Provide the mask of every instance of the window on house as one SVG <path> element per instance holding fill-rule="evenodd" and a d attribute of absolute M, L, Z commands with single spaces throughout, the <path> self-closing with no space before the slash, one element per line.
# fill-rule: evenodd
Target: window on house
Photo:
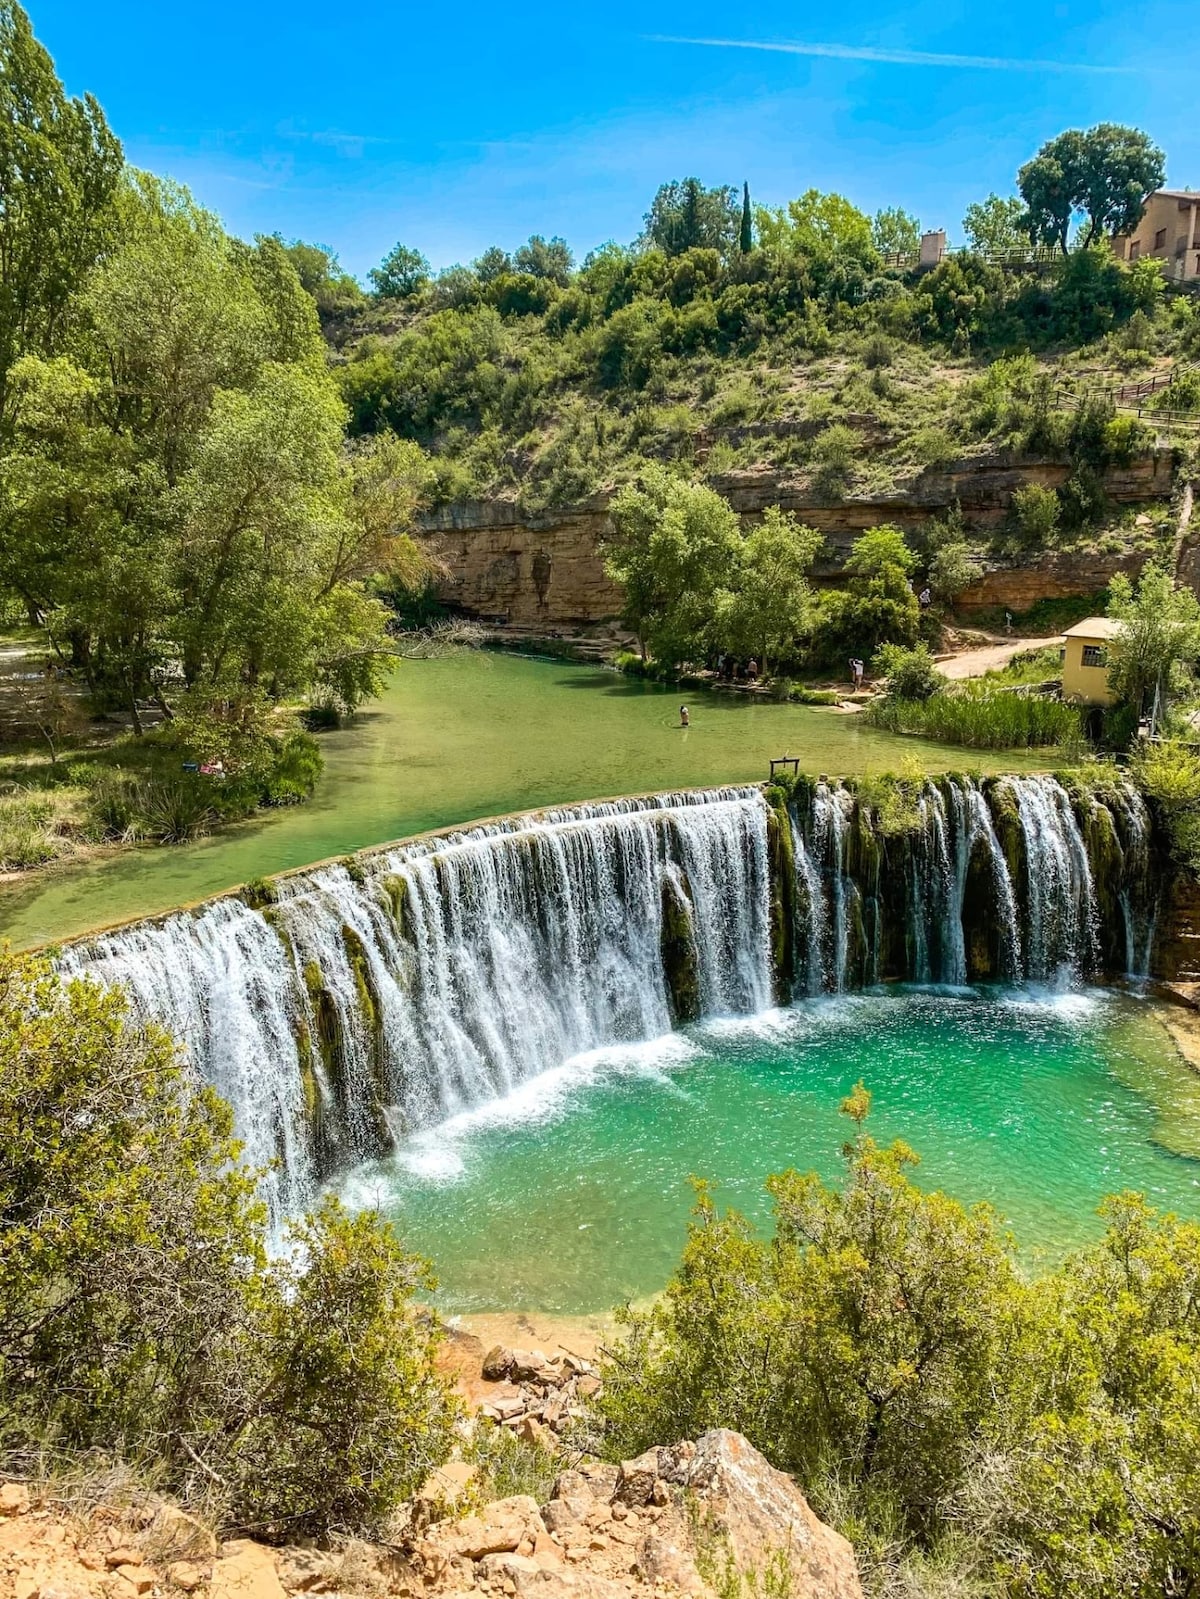
<path fill-rule="evenodd" d="M 1164 227 L 1156 231 L 1155 236 L 1154 248 L 1156 251 L 1166 248 L 1167 229 Z"/>
<path fill-rule="evenodd" d="M 1130 261 L 1135 260 L 1139 257 L 1141 245 L 1140 240 L 1135 239 L 1130 243 L 1129 254 Z"/>
<path fill-rule="evenodd" d="M 1084 644 L 1082 651 L 1082 666 L 1087 667 L 1101 668 L 1107 666 L 1107 651 L 1102 645 Z"/>

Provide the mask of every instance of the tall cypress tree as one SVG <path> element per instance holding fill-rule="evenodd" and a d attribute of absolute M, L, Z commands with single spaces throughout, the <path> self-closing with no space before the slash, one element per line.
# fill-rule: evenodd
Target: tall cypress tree
<path fill-rule="evenodd" d="M 739 240 L 740 251 L 744 254 L 749 254 L 753 247 L 753 228 L 750 196 L 748 182 L 744 182 L 743 201 Z"/>

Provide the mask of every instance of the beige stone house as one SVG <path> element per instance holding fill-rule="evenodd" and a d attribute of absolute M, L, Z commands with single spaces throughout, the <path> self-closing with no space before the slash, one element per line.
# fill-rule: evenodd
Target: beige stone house
<path fill-rule="evenodd" d="M 1151 194 L 1145 204 L 1138 228 L 1132 234 L 1115 236 L 1112 248 L 1119 258 L 1129 261 L 1150 257 L 1159 260 L 1167 276 L 1176 281 L 1189 282 L 1200 280 L 1200 191 L 1163 189 Z"/>
<path fill-rule="evenodd" d="M 1121 624 L 1108 618 L 1090 617 L 1076 624 L 1065 632 L 1062 665 L 1062 692 L 1064 700 L 1091 705 L 1110 706 L 1116 698 L 1108 683 L 1109 649 L 1120 636 Z"/>

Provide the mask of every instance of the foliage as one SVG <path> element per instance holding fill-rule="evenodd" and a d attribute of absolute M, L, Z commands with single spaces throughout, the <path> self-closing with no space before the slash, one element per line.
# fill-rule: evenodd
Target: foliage
<path fill-rule="evenodd" d="M 1002 197 L 992 193 L 985 200 L 968 206 L 963 222 L 963 229 L 973 249 L 983 255 L 1000 255 L 1027 250 L 1030 241 L 1025 208 L 1021 200 L 1014 197 Z"/>
<path fill-rule="evenodd" d="M 1146 196 L 1164 184 L 1164 155 L 1143 132 L 1117 124 L 1101 123 L 1088 131 L 1070 130 L 1047 142 L 1018 173 L 1018 185 L 1028 213 L 1028 226 L 1034 238 L 1067 254 L 1071 224 L 1079 214 L 1086 218 L 1081 247 L 1086 249 L 1108 235 L 1132 232 L 1139 221 Z"/>
<path fill-rule="evenodd" d="M 526 1493 L 541 1505 L 551 1497 L 554 1483 L 562 1468 L 562 1457 L 537 1443 L 525 1441 L 508 1428 L 481 1420 L 476 1421 L 474 1433 L 463 1455 L 484 1480 L 484 1497 L 488 1501 Z"/>
<path fill-rule="evenodd" d="M 1200 876 L 1200 754 L 1190 745 L 1174 740 L 1146 742 L 1137 749 L 1130 768 L 1134 779 L 1154 810 L 1168 840 L 1171 855 L 1177 866 L 1194 877 Z"/>
<path fill-rule="evenodd" d="M 927 645 L 920 644 L 910 650 L 893 643 L 883 645 L 876 653 L 871 666 L 875 675 L 887 679 L 889 696 L 906 701 L 925 701 L 945 685 L 946 679 L 939 670 Z"/>
<path fill-rule="evenodd" d="M 449 1451 L 454 1408 L 433 1366 L 436 1333 L 410 1304 L 414 1290 L 428 1283 L 425 1264 L 404 1253 L 386 1226 L 370 1215 L 351 1219 L 331 1201 L 295 1228 L 296 1254 L 269 1265 L 253 1175 L 240 1166 L 228 1108 L 210 1091 L 189 1085 L 168 1036 L 132 1021 L 121 993 L 58 978 L 44 961 L 3 952 L 0 956 L 0 1416 L 8 1446 L 98 1452 L 157 1462 L 167 1485 L 185 1496 L 199 1469 L 234 1523 L 270 1537 L 371 1527 Z"/>
<path fill-rule="evenodd" d="M 826 258 L 841 255 L 856 258 L 864 264 L 874 264 L 877 258 L 871 219 L 842 195 L 810 189 L 783 208 L 759 207 L 756 220 L 760 244 L 767 250 Z"/>
<path fill-rule="evenodd" d="M 1074 746 L 1081 740 L 1080 712 L 1059 700 L 1015 692 L 983 681 L 975 685 L 944 689 L 923 700 L 905 700 L 890 695 L 874 700 L 865 712 L 873 724 L 893 732 L 918 735 L 940 742 L 976 748 L 1009 749 L 1055 745 Z"/>
<path fill-rule="evenodd" d="M 1029 483 L 1015 490 L 1011 500 L 1010 518 L 1014 534 L 1022 547 L 1033 550 L 1041 550 L 1053 545 L 1060 521 L 1061 510 L 1059 498 L 1053 490 L 1036 483 Z"/>
<path fill-rule="evenodd" d="M 745 537 L 730 582 L 730 591 L 721 608 L 717 634 L 722 645 L 738 656 L 754 656 L 766 672 L 774 670 L 782 659 L 794 654 L 798 643 L 811 629 L 814 601 L 807 575 L 824 543 L 823 535 L 798 523 L 794 514 L 769 506 L 762 519 Z"/>
<path fill-rule="evenodd" d="M 1104 1238 L 1038 1281 L 1015 1270 L 1010 1244 L 987 1206 L 966 1210 L 940 1193 L 922 1192 L 908 1175 L 917 1158 L 902 1143 L 881 1149 L 864 1130 L 871 1097 L 859 1083 L 842 1105 L 858 1131 L 844 1147 L 846 1170 L 841 1190 L 792 1171 L 768 1179 L 775 1210 L 775 1239 L 761 1240 L 735 1211 L 720 1214 L 703 1184 L 680 1265 L 661 1302 L 647 1312 L 625 1312 L 626 1333 L 609 1355 L 599 1410 L 612 1456 L 633 1455 L 655 1438 L 722 1426 L 743 1430 L 776 1465 L 799 1476 L 816 1505 L 866 1551 L 881 1591 L 896 1591 L 906 1572 L 947 1573 L 945 1592 L 1005 1592 L 1019 1599 L 1111 1599 L 1187 1593 L 1196 1578 L 1200 1243 L 1200 1226 L 1156 1213 L 1135 1193 L 1106 1200 Z"/>
<path fill-rule="evenodd" d="M 741 232 L 741 206 L 734 188 L 727 185 L 706 189 L 695 177 L 663 184 L 657 192 L 645 217 L 642 239 L 644 246 L 662 251 L 667 256 L 676 256 L 695 248 L 710 248 L 726 255 Z"/>
<path fill-rule="evenodd" d="M 8 373 L 21 354 L 52 355 L 61 337 L 71 300 L 112 240 L 115 220 L 111 204 L 122 166 L 121 148 L 93 97 L 67 98 L 47 52 L 34 38 L 27 13 L 13 0 L 2 0 L 0 7 L 0 255 L 0 441 L 9 425 Z"/>
<path fill-rule="evenodd" d="M 931 588 L 937 598 L 952 604 L 979 574 L 979 569 L 967 543 L 960 539 L 952 539 L 941 545 L 934 554 L 929 564 L 928 575 Z"/>
<path fill-rule="evenodd" d="M 376 293 L 380 298 L 407 299 L 418 293 L 429 280 L 429 262 L 419 250 L 397 243 L 377 268 L 372 268 L 368 275 Z"/>
<path fill-rule="evenodd" d="M 851 654 L 868 660 L 884 643 L 910 647 L 916 643 L 921 622 L 919 603 L 909 580 L 917 561 L 898 528 L 882 525 L 860 534 L 844 566 L 849 585 L 843 590 L 828 591 L 822 594 L 811 646 L 813 657 L 824 664 L 841 666 Z"/>
<path fill-rule="evenodd" d="M 610 512 L 615 534 L 606 549 L 605 570 L 624 587 L 624 620 L 638 636 L 643 651 L 670 666 L 706 654 L 720 593 L 728 591 L 739 553 L 741 535 L 736 512 L 712 489 L 674 477 L 661 468 L 649 468 L 639 486 L 628 486 L 615 498 Z"/>
<path fill-rule="evenodd" d="M 893 254 L 910 257 L 916 257 L 920 246 L 921 229 L 919 220 L 899 207 L 881 208 L 872 219 L 871 228 L 872 243 L 878 253 L 885 256 Z"/>
<path fill-rule="evenodd" d="M 1170 571 L 1153 563 L 1144 567 L 1136 588 L 1125 574 L 1119 572 L 1111 581 L 1108 615 L 1121 624 L 1121 636 L 1114 644 L 1109 669 L 1109 685 L 1120 698 L 1142 714 L 1153 712 L 1160 718 L 1172 700 L 1187 692 L 1194 682 L 1196 662 L 1200 654 L 1200 603 L 1191 589 L 1176 582 Z"/>

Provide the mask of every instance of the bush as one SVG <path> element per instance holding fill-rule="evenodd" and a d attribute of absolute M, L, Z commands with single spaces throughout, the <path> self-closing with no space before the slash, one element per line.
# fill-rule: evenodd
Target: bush
<path fill-rule="evenodd" d="M 900 1142 L 883 1149 L 861 1131 L 842 1148 L 847 1170 L 840 1190 L 792 1170 L 767 1179 L 774 1206 L 774 1238 L 762 1239 L 737 1212 L 720 1213 L 702 1184 L 681 1263 L 661 1300 L 649 1312 L 625 1312 L 625 1333 L 606 1358 L 598 1409 L 610 1458 L 633 1456 L 656 1440 L 724 1426 L 742 1431 L 776 1466 L 799 1477 L 817 1510 L 856 1542 L 878 1594 L 1009 1595 L 1013 1599 L 1155 1599 L 1189 1590 L 1200 1544 L 1200 1317 L 1200 1225 L 1155 1213 L 1137 1193 L 1114 1196 L 1103 1204 L 1104 1237 L 1038 1282 L 1015 1268 L 1011 1243 L 989 1206 L 966 1209 L 939 1192 L 923 1192 L 908 1176 L 918 1157 Z M 871 1100 L 860 1082 L 842 1107 L 861 1124 Z"/>
<path fill-rule="evenodd" d="M 255 1176 L 240 1165 L 229 1109 L 210 1090 L 191 1087 L 168 1035 L 132 1020 L 121 993 L 59 978 L 44 961 L 2 951 L 0 968 L 0 1428 L 10 1451 L 91 1451 L 151 1466 L 169 1492 L 217 1494 L 223 1516 L 263 1537 L 371 1528 L 449 1452 L 455 1409 L 434 1367 L 435 1328 L 412 1308 L 412 1294 L 429 1282 L 426 1264 L 404 1253 L 385 1223 L 370 1215 L 351 1219 L 332 1201 L 295 1227 L 293 1255 L 268 1264 Z"/>
<path fill-rule="evenodd" d="M 908 650 L 898 644 L 886 644 L 877 651 L 872 663 L 875 676 L 886 677 L 888 694 L 902 700 L 923 702 L 944 686 L 947 680 L 938 670 L 933 657 L 926 645 L 920 645 Z"/>
<path fill-rule="evenodd" d="M 1011 503 L 1010 522 L 1020 546 L 1032 550 L 1042 549 L 1054 544 L 1061 513 L 1059 498 L 1054 491 L 1036 483 L 1031 483 L 1014 490 Z"/>
<path fill-rule="evenodd" d="M 1187 745 L 1172 740 L 1147 744 L 1135 754 L 1130 767 L 1131 774 L 1148 801 L 1167 839 L 1172 858 L 1178 867 L 1193 877 L 1200 876 L 1200 754 Z"/>

